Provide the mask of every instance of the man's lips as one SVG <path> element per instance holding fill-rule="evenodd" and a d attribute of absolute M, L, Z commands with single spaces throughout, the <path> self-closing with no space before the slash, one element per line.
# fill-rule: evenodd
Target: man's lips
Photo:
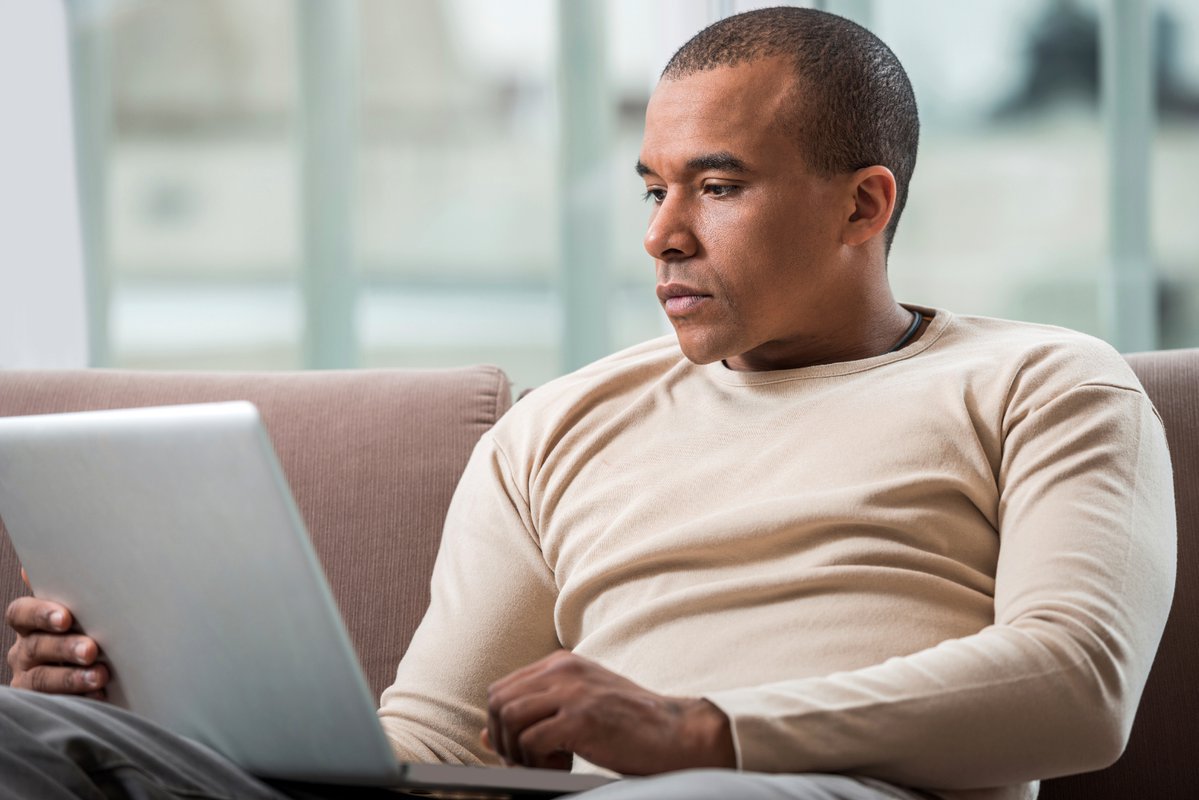
<path fill-rule="evenodd" d="M 683 284 L 671 282 L 667 284 L 659 284 L 656 288 L 656 293 L 659 299 L 668 315 L 682 315 L 692 311 L 712 296 L 696 288 Z"/>

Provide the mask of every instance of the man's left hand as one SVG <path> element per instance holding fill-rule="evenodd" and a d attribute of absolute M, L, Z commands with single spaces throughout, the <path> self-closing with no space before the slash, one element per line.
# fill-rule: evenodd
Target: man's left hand
<path fill-rule="evenodd" d="M 566 651 L 559 651 L 505 677 L 489 687 L 488 726 L 482 740 L 509 765 L 569 770 L 574 753 L 594 764 L 628 775 L 644 775 L 695 767 L 736 767 L 729 718 L 714 705 L 704 699 L 664 697 L 649 691 L 595 663 Z"/>

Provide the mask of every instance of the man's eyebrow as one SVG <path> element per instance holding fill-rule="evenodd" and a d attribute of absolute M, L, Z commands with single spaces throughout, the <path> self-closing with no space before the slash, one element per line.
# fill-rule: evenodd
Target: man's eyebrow
<path fill-rule="evenodd" d="M 689 172 L 716 171 L 739 173 L 746 173 L 750 171 L 747 164 L 726 150 L 693 157 L 686 162 L 686 167 Z M 657 173 L 638 159 L 635 168 L 637 174 L 642 177 Z"/>
<path fill-rule="evenodd" d="M 728 151 L 722 151 L 713 153 L 701 155 L 688 160 L 687 168 L 692 171 L 704 171 L 708 170 L 741 173 L 746 173 L 750 171 L 745 163 Z"/>

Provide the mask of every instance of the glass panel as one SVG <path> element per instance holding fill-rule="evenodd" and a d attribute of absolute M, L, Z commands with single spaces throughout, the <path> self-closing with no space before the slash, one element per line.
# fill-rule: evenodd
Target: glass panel
<path fill-rule="evenodd" d="M 541 383 L 557 373 L 558 302 L 555 292 L 558 238 L 555 172 L 554 7 L 550 0 L 497 2 L 493 0 L 413 1 L 366 0 L 360 4 L 362 106 L 357 176 L 362 364 L 369 366 L 447 366 L 484 361 L 501 364 L 521 386 Z"/>
<path fill-rule="evenodd" d="M 1098 20 L 1096 3 L 990 0 L 962 4 L 943 0 L 915 0 L 904 4 L 874 3 L 873 29 L 893 48 L 912 78 L 922 116 L 922 143 L 910 195 L 889 264 L 898 299 L 946 307 L 953 311 L 1058 324 L 1100 335 L 1104 332 L 1098 310 L 1098 284 L 1107 259 L 1106 151 L 1098 104 Z"/>
<path fill-rule="evenodd" d="M 300 303 L 296 290 L 298 188 L 293 135 L 296 89 L 293 7 L 287 0 L 191 2 L 144 1 L 111 6 L 106 20 L 112 116 L 107 168 L 108 257 L 112 295 L 110 305 L 111 362 L 116 366 L 281 368 L 299 366 Z"/>
<path fill-rule="evenodd" d="M 676 48 L 710 20 L 711 5 L 705 0 L 671 4 L 646 4 L 638 0 L 621 0 L 610 5 L 608 50 L 613 96 L 617 107 L 614 148 L 611 167 L 615 177 L 611 216 L 612 220 L 613 294 L 610 325 L 613 351 L 672 331 L 656 299 L 654 264 L 642 244 L 651 207 L 643 200 L 644 183 L 633 171 L 640 152 L 646 105 L 663 67 Z"/>
<path fill-rule="evenodd" d="M 559 289 L 559 221 L 557 70 L 557 4 L 551 0 L 458 0 L 399 4 L 370 0 L 363 3 L 363 130 L 359 153 L 359 261 L 363 282 L 359 321 L 365 365 L 440 366 L 488 361 L 504 366 L 518 386 L 534 386 L 561 373 L 562 298 Z M 611 174 L 608 234 L 611 250 L 610 351 L 669 331 L 654 296 L 652 263 L 641 247 L 648 212 L 633 168 L 639 151 L 646 103 L 659 70 L 675 47 L 706 21 L 709 3 L 647 4 L 640 0 L 603 2 L 610 101 L 614 107 L 614 137 L 599 168 Z"/>
<path fill-rule="evenodd" d="M 1168 348 L 1199 346 L 1199 224 L 1199 194 L 1194 191 L 1194 176 L 1199 176 L 1199 6 L 1189 0 L 1159 0 L 1157 21 L 1158 53 L 1155 69 L 1157 80 L 1158 120 L 1154 143 L 1153 181 L 1151 187 L 1151 220 L 1155 261 L 1161 282 L 1160 301 L 1161 347 Z"/>

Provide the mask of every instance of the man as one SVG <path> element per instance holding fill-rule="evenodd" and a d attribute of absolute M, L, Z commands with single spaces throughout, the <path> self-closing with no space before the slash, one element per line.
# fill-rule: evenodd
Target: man
<path fill-rule="evenodd" d="M 1165 618 L 1173 577 L 1173 510 L 1169 464 L 1159 420 L 1120 356 L 1079 333 L 897 305 L 886 281 L 886 258 L 914 167 L 918 126 L 910 84 L 894 55 L 870 33 L 838 17 L 804 9 L 772 9 L 731 17 L 701 32 L 673 57 L 651 99 L 639 163 L 653 211 L 644 244 L 656 263 L 659 298 L 678 335 L 625 350 L 536 390 L 482 437 L 451 505 L 433 581 L 431 605 L 379 709 L 384 727 L 402 758 L 668 774 L 594 790 L 595 797 L 1018 798 L 1035 796 L 1038 778 L 1106 766 L 1121 752 Z M 11 656 L 18 686 L 97 692 L 105 679 L 90 639 L 62 636 L 69 612 L 35 600 L 15 602 L 8 616 L 22 637 Z"/>

